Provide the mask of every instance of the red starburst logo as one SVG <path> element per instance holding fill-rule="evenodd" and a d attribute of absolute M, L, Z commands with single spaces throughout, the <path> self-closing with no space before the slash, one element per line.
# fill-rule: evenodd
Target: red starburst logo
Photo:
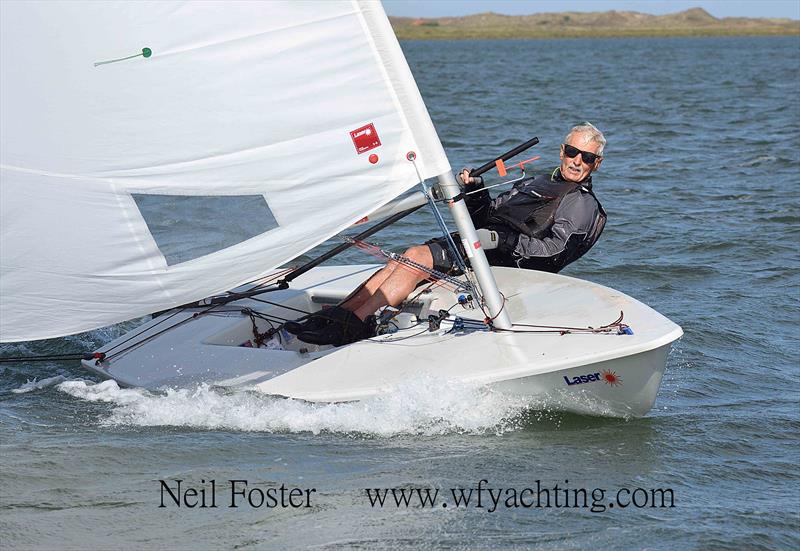
<path fill-rule="evenodd" d="M 602 378 L 605 383 L 614 386 L 622 386 L 622 381 L 621 377 L 617 375 L 614 371 L 608 370 L 603 370 L 602 373 Z"/>

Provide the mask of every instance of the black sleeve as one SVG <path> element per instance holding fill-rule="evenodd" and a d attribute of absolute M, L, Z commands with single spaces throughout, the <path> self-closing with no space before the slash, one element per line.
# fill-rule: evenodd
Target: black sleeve
<path fill-rule="evenodd" d="M 491 199 L 488 191 L 484 187 L 484 183 L 478 184 L 466 184 L 464 190 L 465 194 L 465 203 L 472 219 L 475 228 L 485 227 L 490 209 L 491 203 Z"/>

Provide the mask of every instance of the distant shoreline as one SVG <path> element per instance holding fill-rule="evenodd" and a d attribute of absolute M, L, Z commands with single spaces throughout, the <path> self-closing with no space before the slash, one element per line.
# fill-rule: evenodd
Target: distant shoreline
<path fill-rule="evenodd" d="M 707 32 L 690 33 L 686 32 L 663 32 L 659 33 L 642 31 L 637 33 L 608 32 L 604 33 L 547 33 L 524 35 L 526 34 L 494 34 L 490 33 L 482 34 L 463 34 L 453 35 L 396 33 L 398 40 L 408 41 L 419 40 L 523 40 L 574 39 L 619 38 L 693 38 L 734 37 L 775 37 L 798 36 L 800 32 L 760 32 L 756 31 L 750 32 L 721 32 L 717 33 Z"/>
<path fill-rule="evenodd" d="M 510 16 L 493 13 L 486 13 L 460 17 L 422 18 L 394 17 L 389 18 L 396 35 L 399 40 L 442 39 L 454 40 L 463 39 L 516 39 L 684 37 L 755 36 L 800 36 L 800 21 L 788 19 L 742 18 L 715 18 L 699 7 L 678 13 L 658 16 L 632 12 L 620 12 L 616 11 L 583 13 L 579 12 L 544 13 L 522 16 Z"/>
<path fill-rule="evenodd" d="M 447 40 L 451 41 L 462 40 L 539 40 L 572 39 L 639 38 L 687 38 L 742 37 L 783 37 L 800 35 L 800 32 L 786 32 L 782 33 L 768 32 L 754 32 L 706 33 L 649 33 L 645 32 L 639 33 L 611 33 L 561 34 L 557 33 L 529 35 L 503 35 L 481 34 L 471 35 L 467 34 L 451 35 L 409 35 L 405 33 L 397 33 L 398 40 L 404 41 L 427 40 Z"/>

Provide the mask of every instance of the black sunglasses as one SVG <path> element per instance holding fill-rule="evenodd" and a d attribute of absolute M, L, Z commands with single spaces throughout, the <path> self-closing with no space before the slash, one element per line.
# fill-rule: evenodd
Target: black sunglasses
<path fill-rule="evenodd" d="M 582 159 L 585 164 L 590 165 L 602 157 L 596 154 L 591 152 L 583 151 L 571 145 L 567 144 L 562 144 L 563 146 L 565 155 L 569 158 L 572 158 L 580 154 Z"/>

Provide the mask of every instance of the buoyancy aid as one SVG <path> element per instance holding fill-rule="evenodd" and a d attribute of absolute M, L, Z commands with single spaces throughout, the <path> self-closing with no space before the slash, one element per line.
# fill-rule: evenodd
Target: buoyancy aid
<path fill-rule="evenodd" d="M 500 195 L 492 201 L 486 191 L 468 197 L 468 207 L 477 227 L 483 227 L 504 233 L 515 243 L 514 235 L 523 234 L 531 238 L 540 240 L 551 236 L 556 214 L 564 199 L 574 193 L 589 194 L 597 205 L 597 213 L 589 227 L 582 227 L 580 233 L 574 234 L 552 258 L 539 256 L 528 258 L 511 255 L 511 250 L 501 248 L 486 252 L 491 264 L 512 266 L 556 272 L 588 251 L 598 240 L 605 226 L 607 215 L 591 188 L 591 178 L 581 183 L 570 182 L 563 179 L 558 168 L 550 175 L 544 175 L 520 181 L 509 191 Z M 569 216 L 569 212 L 560 214 Z"/>
<path fill-rule="evenodd" d="M 516 183 L 510 191 L 498 197 L 489 212 L 486 221 L 486 227 L 492 229 L 496 226 L 506 226 L 530 237 L 540 239 L 548 235 L 555 220 L 555 213 L 563 200 L 569 193 L 590 193 L 597 203 L 600 213 L 600 223 L 594 226 L 604 226 L 607 217 L 605 212 L 591 189 L 591 178 L 582 183 L 568 182 L 561 177 L 560 170 L 556 169 L 551 176 L 543 175 L 526 179 Z M 592 233 L 596 233 L 595 240 L 602 231 L 603 227 L 596 227 Z"/>

